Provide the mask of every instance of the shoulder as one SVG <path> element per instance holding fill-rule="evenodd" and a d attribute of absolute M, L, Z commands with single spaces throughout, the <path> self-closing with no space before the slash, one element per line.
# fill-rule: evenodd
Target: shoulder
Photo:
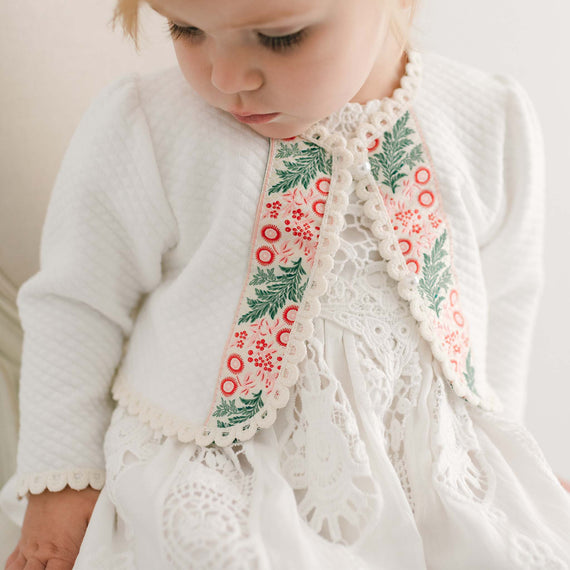
<path fill-rule="evenodd" d="M 200 133 L 202 125 L 206 124 L 210 127 L 224 121 L 224 113 L 210 106 L 190 87 L 177 66 L 172 66 L 152 72 L 132 72 L 116 78 L 97 92 L 93 98 L 83 118 L 83 122 L 110 124 L 128 124 L 134 121 L 145 121 L 152 131 L 156 131 L 155 143 L 164 135 L 175 135 L 180 132 L 194 136 Z"/>
<path fill-rule="evenodd" d="M 136 84 L 141 104 L 149 115 L 153 116 L 158 113 L 165 115 L 176 114 L 183 118 L 188 114 L 193 115 L 199 114 L 207 111 L 211 108 L 189 85 L 178 66 L 174 65 L 169 67 L 145 74 L 140 73 L 135 75 Z"/>
<path fill-rule="evenodd" d="M 422 62 L 422 92 L 425 96 L 438 97 L 442 98 L 442 103 L 452 109 L 459 109 L 464 113 L 468 114 L 470 109 L 475 112 L 483 108 L 490 108 L 491 112 L 504 111 L 512 100 L 523 99 L 528 99 L 528 95 L 520 82 L 513 76 L 507 73 L 496 73 L 485 70 L 478 67 L 432 51 L 421 52 Z"/>
<path fill-rule="evenodd" d="M 507 73 L 494 73 L 434 52 L 421 52 L 422 63 L 420 84 L 414 106 L 422 130 L 437 166 L 460 191 L 461 197 L 475 220 L 481 242 L 487 240 L 504 209 L 507 196 L 516 170 L 522 175 L 541 169 L 542 151 L 542 134 L 537 114 L 528 94 L 518 79 Z M 525 192 L 518 188 L 518 197 L 526 200 Z M 531 184 L 528 191 L 539 186 Z"/>
<path fill-rule="evenodd" d="M 473 144 L 477 141 L 481 142 L 503 144 L 508 130 L 520 130 L 522 135 L 535 136 L 540 129 L 540 124 L 535 107 L 526 89 L 518 79 L 507 73 L 494 73 L 434 52 L 422 52 L 422 76 L 417 103 L 428 119 L 445 121 L 453 132 Z"/>
<path fill-rule="evenodd" d="M 208 150 L 215 149 L 215 154 L 222 158 L 235 153 L 235 148 L 246 149 L 259 146 L 261 137 L 246 126 L 239 123 L 227 113 L 208 104 L 188 83 L 177 65 L 154 72 L 143 74 L 135 74 L 133 78 L 140 107 L 148 125 L 159 160 L 169 160 L 164 154 L 178 156 L 181 152 L 185 153 L 187 161 L 191 151 L 193 157 L 201 159 Z"/>

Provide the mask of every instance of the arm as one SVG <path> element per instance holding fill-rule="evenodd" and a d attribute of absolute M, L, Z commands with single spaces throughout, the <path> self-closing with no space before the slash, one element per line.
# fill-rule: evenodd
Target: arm
<path fill-rule="evenodd" d="M 489 382 L 505 403 L 505 415 L 523 424 L 526 401 L 526 386 L 533 328 L 543 283 L 543 243 L 545 184 L 543 139 L 537 115 L 524 89 L 514 79 L 500 75 L 499 80 L 505 83 L 506 97 L 503 167 L 504 192 L 500 209 L 491 236 L 481 248 L 481 256 L 488 297 L 487 373 Z"/>
<path fill-rule="evenodd" d="M 113 407 L 109 389 L 122 355 L 123 342 L 133 329 L 132 312 L 145 294 L 151 291 L 160 283 L 162 254 L 177 242 L 177 225 L 162 187 L 148 126 L 138 98 L 136 78 L 128 75 L 106 87 L 95 99 L 81 120 L 68 146 L 55 182 L 43 227 L 40 255 L 40 270 L 21 286 L 17 300 L 24 336 L 20 385 L 20 426 L 17 461 L 18 495 L 37 494 L 47 489 L 56 493 L 68 486 L 73 489 L 102 488 L 105 474 L 103 440 Z"/>

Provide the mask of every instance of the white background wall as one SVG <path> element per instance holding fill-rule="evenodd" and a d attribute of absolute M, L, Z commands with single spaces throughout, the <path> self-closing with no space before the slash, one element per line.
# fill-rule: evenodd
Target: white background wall
<path fill-rule="evenodd" d="M 142 51 L 138 56 L 119 29 L 113 31 L 109 24 L 115 0 L 52 0 L 48 2 L 0 0 L 0 117 L 0 266 L 17 287 L 37 270 L 40 234 L 52 185 L 71 134 L 94 94 L 115 78 L 132 70 L 147 72 L 176 63 L 163 20 L 148 9 L 144 10 Z M 570 446 L 566 439 L 570 434 L 570 359 L 569 338 L 570 304 L 566 295 L 570 276 L 567 250 L 570 221 L 564 217 L 570 212 L 570 177 L 566 171 L 570 161 L 570 74 L 568 65 L 570 5 L 567 0 L 551 0 L 542 4 L 534 0 L 484 0 L 459 2 L 450 0 L 421 0 L 414 35 L 418 48 L 433 50 L 489 71 L 511 73 L 528 89 L 541 120 L 545 137 L 548 187 L 546 254 L 547 280 L 531 358 L 527 423 L 557 474 L 570 479 Z"/>

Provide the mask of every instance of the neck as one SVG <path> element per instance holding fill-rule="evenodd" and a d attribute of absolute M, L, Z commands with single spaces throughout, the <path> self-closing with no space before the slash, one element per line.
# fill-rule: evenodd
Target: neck
<path fill-rule="evenodd" d="M 363 104 L 373 99 L 381 99 L 387 97 L 391 97 L 393 93 L 400 85 L 401 78 L 405 73 L 405 67 L 407 63 L 407 52 L 402 48 L 391 34 L 377 59 L 365 83 L 351 101 Z"/>

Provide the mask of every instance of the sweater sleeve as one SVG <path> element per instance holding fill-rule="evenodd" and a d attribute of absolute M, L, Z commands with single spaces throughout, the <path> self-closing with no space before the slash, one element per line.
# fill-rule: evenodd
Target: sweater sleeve
<path fill-rule="evenodd" d="M 20 380 L 20 423 L 16 474 L 18 498 L 45 490 L 58 491 L 69 485 L 72 489 L 102 488 L 105 476 L 103 444 L 113 407 L 110 389 L 114 374 L 123 354 L 123 345 L 133 328 L 135 311 L 143 295 L 148 294 L 161 282 L 163 253 L 177 243 L 178 237 L 176 220 L 163 190 L 147 121 L 139 100 L 137 75 L 131 74 L 115 81 L 99 92 L 83 116 L 68 145 L 53 187 L 42 231 L 40 253 L 40 269 L 19 288 L 17 303 L 24 334 Z"/>
<path fill-rule="evenodd" d="M 489 381 L 503 401 L 505 408 L 504 415 L 523 424 L 525 412 L 528 374 L 533 329 L 543 284 L 543 243 L 545 184 L 543 137 L 537 114 L 526 92 L 518 82 L 509 76 L 497 76 L 507 90 L 503 155 L 503 194 L 499 211 L 491 238 L 481 248 L 482 263 L 488 296 L 487 372 Z"/>

